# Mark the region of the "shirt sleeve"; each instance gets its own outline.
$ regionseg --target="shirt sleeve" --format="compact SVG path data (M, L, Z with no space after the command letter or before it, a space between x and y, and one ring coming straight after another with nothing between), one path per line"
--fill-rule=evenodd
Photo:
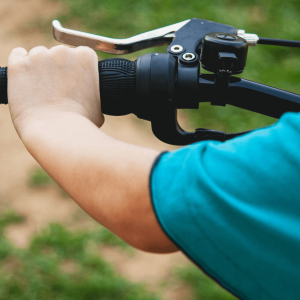
M300 142L300 113L287 113L274 125L265 129L261 129L226 142L209 141L196 143L161 155L154 164L150 178L150 187L153 207L159 223L166 234L191 260L224 287L239 298L252 300L286 299L293 300L299 299L300 289Z

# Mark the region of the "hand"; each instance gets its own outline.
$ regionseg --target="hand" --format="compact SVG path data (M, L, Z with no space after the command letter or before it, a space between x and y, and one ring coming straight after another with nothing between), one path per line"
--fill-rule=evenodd
M51 119L54 113L61 112L69 112L82 115L87 118L100 128L104 122L104 118L101 111L98 68L98 59L96 53L91 49L87 47L70 48L65 46L58 46L54 47L49 50L42 46L40 46L32 49L28 54L24 48L17 48L12 51L8 59L8 99L12 120L17 131L21 138L25 126L36 118Z

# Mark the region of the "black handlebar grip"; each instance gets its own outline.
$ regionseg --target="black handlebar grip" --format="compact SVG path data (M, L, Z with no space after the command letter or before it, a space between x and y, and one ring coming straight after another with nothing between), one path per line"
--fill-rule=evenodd
M136 61L132 61L120 58L110 58L99 61L98 68L99 68L100 90L102 111L104 114L115 115L125 115L133 112L135 99L136 99ZM7 67L4 68L0 68L0 104L8 104L7 93Z
M126 59L120 58L110 58L99 61L98 68L99 66L100 90L102 112L105 114L117 116L120 115L125 115L134 112L134 106L136 98L136 61L131 61Z
M0 104L8 104L7 89L7 69L5 66L4 68L0 68Z

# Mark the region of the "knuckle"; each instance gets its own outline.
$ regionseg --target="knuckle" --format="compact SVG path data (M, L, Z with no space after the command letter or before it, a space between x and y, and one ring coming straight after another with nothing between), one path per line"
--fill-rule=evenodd
M80 46L75 49L78 51L89 53L89 51L92 51L92 49L87 46Z
M21 51L25 50L25 49L21 47L17 47L15 48L11 51L12 55L14 53L19 53Z
M96 57L98 59L96 52L92 49L86 46L80 46L76 48L78 54L83 56L83 57L87 59L92 59L93 61Z
M71 48L67 46L63 45L57 45L59 46L55 46L50 49L51 54L56 55L61 55L67 53L71 51Z
M23 59L27 54L27 52L24 48L20 47L17 47L12 50L8 58L7 63L8 67L11 66L15 65L18 61Z
M32 51L45 51L48 49L46 47L42 46L37 46L33 48L29 51L31 52Z
M47 52L47 48L46 48L43 46L38 46L30 50L29 55L31 58L33 57L37 58L36 57L44 56Z

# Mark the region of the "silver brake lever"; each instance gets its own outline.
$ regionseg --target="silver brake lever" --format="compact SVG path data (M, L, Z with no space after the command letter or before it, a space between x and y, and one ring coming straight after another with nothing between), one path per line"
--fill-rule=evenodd
M150 31L131 37L123 39L115 39L102 36L69 29L63 28L61 24L57 19L52 22L53 28L53 34L55 39L60 42L63 43L76 46L87 46L95 50L113 54L126 54L149 48L156 46L160 46L169 45L175 37L175 32L189 22L191 20L186 20L178 23Z

